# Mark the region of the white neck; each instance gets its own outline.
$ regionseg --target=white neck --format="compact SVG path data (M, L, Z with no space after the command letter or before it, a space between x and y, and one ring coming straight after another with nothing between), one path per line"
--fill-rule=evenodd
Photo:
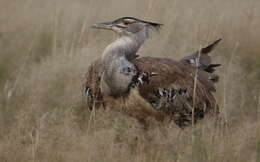
M125 56L127 58L132 56L130 55L135 55L141 46L145 41L148 37L148 33L147 29L144 29L134 34L127 33L123 34L116 40L112 43L106 47L102 55L102 62L107 65L111 63L111 61L119 57Z
M106 48L103 53L102 58L102 67L101 88L102 93L106 95L121 95L127 92L132 81L134 76L136 75L135 70L135 66L131 63L131 59L133 59L136 55L136 53L147 38L147 36L146 32L144 32L140 31L140 32L134 34L128 33L120 33L122 34L119 38L109 45ZM126 72L125 69L131 69L131 72Z

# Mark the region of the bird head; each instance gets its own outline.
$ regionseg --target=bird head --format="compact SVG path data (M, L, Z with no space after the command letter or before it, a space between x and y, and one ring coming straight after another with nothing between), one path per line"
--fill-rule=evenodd
M162 24L151 22L146 21L142 20L132 17L123 17L112 21L94 24L90 27L100 29L106 29L111 30L122 36L127 35L133 35L138 33L141 31L143 31L147 33L148 35L148 31L151 30L156 30L158 31L162 25Z

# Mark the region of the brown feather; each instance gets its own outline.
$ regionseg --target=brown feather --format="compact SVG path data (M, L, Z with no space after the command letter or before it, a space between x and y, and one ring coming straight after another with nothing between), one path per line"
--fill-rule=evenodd
M138 85L140 95L148 102L155 102L158 98L155 93L159 88L168 89L187 89L187 96L177 95L172 104L169 104L169 108L165 109L166 113L171 113L176 118L173 118L178 125L183 126L191 123L191 115L189 109L193 107L193 97L195 97L195 102L194 106L195 110L195 121L201 117L202 118L204 114L213 110L217 107L216 101L212 93L215 89L213 84L210 80L206 80L205 78L198 77L195 96L193 96L194 82L195 73L195 68L184 64L180 62L169 59L164 58L144 57L137 59L133 63L137 66L138 71L142 72L154 73L159 74L151 78L149 84ZM187 111L183 112L183 109L187 109Z
M131 61L136 67L139 74L146 73L152 73L157 74L149 78L149 83L143 84L137 84L138 94L144 99L141 101L146 101L151 108L146 109L142 106L125 111L123 111L133 116L139 117L152 116L161 116L162 112L171 116L174 121L181 127L191 124L191 110L193 106L193 97L195 97L195 101L194 105L195 111L195 121L204 117L205 114L209 112L218 112L218 107L212 92L216 90L212 81L199 75L198 77L195 96L193 96L194 80L196 68L183 62L165 58L147 57L141 57ZM98 59L91 64L86 75L86 87L91 89L91 98L88 103L91 107L95 101L96 104L105 103L109 103L105 98L104 101L100 90L101 60ZM177 94L175 97L173 102L169 102L168 98L158 97L158 89L173 90L186 90L185 94ZM155 105L156 102L164 106L160 107ZM135 102L140 102L140 100L132 101ZM129 100L129 97L124 99L125 100ZM112 97L109 97L111 102ZM131 89L130 94L133 93Z
M86 102L89 108L91 109L95 106L100 106L100 104L103 104L103 96L101 93L100 85L101 69L101 59L99 58L89 65L87 72L85 76L86 80L84 86L85 91L86 95Z

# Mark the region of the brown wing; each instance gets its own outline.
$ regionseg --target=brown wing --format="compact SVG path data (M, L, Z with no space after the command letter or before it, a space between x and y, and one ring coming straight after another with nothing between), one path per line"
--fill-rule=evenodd
M193 95L194 83L194 76L195 68L188 64L170 59L150 57L141 57L132 61L136 67L140 76L143 73L153 73L156 75L149 77L149 82L136 85L142 98L154 108L159 113L163 112L166 114L171 115L174 121L180 126L185 126L191 124L192 110L194 104L194 113L195 121L198 119L203 118L205 114L215 109L217 113L217 107L215 99L212 93L215 89L213 82L204 78L199 76L196 86L195 101ZM104 103L102 94L100 88L101 64L101 60L99 58L89 66L86 76L85 91L87 95L87 102L90 108L94 105L99 105L100 103ZM147 111L143 111L148 115Z
M195 72L195 68L181 62L170 59L163 58L147 57L143 57L135 60L134 59L134 63L138 69L139 73L154 73L155 75L151 77L147 84L139 84L138 86L140 95L151 104L154 108L164 112L172 114L174 116L173 118L178 125L183 126L190 124L192 119L192 112L193 104L195 109L194 113L195 117L195 121L200 118L203 118L205 114L217 108L216 101L212 93L215 89L213 83L209 80L198 76L195 95L193 97Z

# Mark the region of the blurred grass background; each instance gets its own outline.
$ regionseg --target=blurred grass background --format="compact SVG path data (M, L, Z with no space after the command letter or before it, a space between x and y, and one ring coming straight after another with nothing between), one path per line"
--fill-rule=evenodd
M142 1L136 0L127 1L113 0L106 1L98 0L42 0L0 0L0 87L1 91L0 96L0 161L6 162L25 161L53 161L57 162L76 161L188 161L208 162L231 161L241 162L250 161L260 161L260 136L258 116L260 105L260 1L256 0L199 0L195 1L187 0L146 0ZM219 102L223 118L227 121L228 125L215 125L211 119L205 119L192 129L181 130L173 123L167 122L159 123L150 118L150 129L144 131L135 119L110 110L97 110L93 116L84 105L82 101L82 85L84 81L84 75L90 62L99 57L106 45L116 38L116 34L106 31L93 30L88 27L94 23L110 20L125 16L131 16L165 24L159 34L154 33L152 39L148 40L138 53L142 55L157 56L178 59L215 39L222 38L223 42L219 46L212 54L215 62L224 64L218 71L221 77L216 96Z

